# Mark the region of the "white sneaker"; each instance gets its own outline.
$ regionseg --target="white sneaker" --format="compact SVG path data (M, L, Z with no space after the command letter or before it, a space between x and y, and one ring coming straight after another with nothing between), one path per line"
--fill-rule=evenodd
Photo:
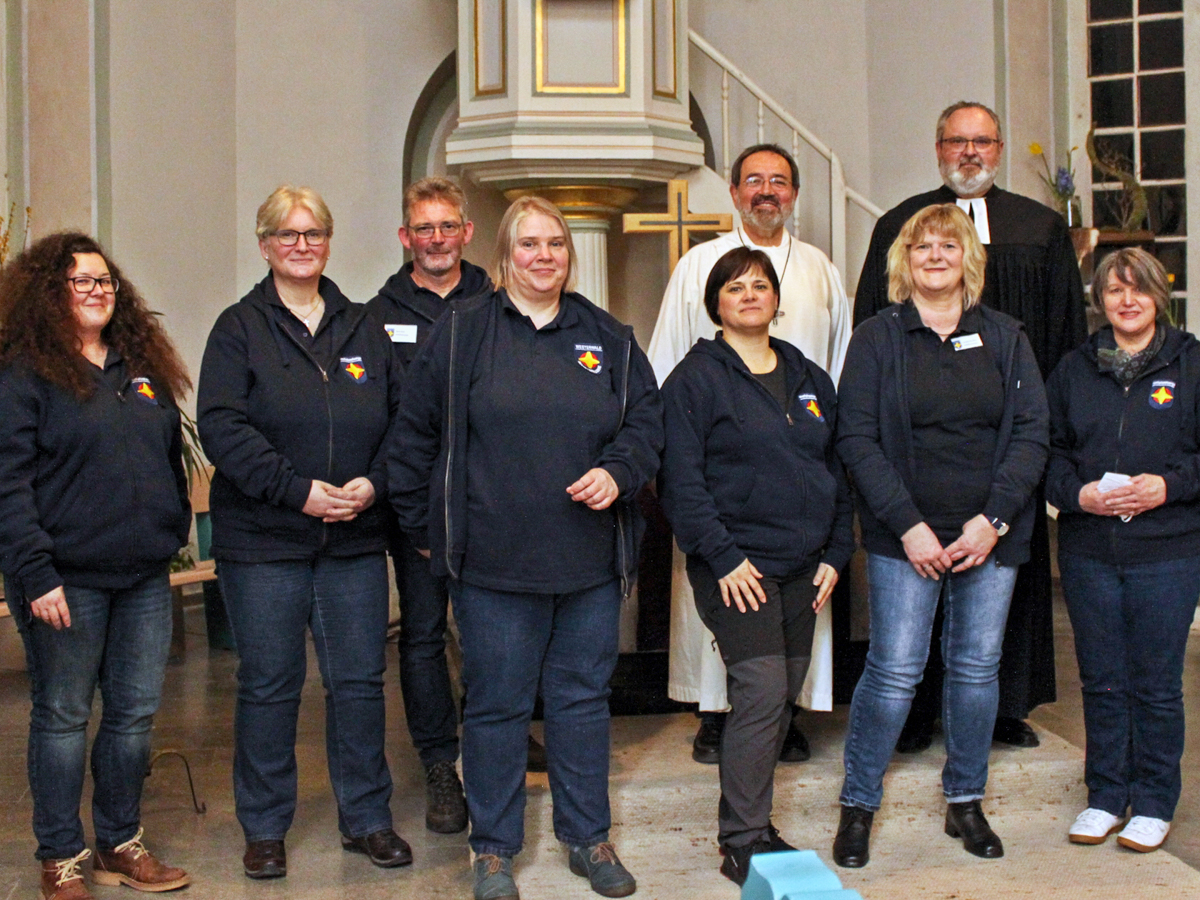
M1160 819L1142 816L1133 816L1118 836L1117 840L1120 845L1141 852L1150 852L1159 848L1166 838L1170 830L1171 823Z
M1094 845L1103 843L1109 835L1119 827L1121 823L1120 817L1099 809L1089 807L1080 813L1069 830L1069 840L1074 843Z

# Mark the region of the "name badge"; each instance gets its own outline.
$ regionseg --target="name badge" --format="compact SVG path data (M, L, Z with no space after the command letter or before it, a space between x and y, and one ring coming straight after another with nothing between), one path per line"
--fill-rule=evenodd
M955 351L982 347L983 343L979 334L965 334L950 339Z
M385 329L391 341L395 343L415 343L417 340L417 325L385 324Z

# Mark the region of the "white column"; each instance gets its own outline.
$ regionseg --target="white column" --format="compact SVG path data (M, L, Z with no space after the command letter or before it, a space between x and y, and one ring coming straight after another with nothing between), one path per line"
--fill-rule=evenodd
M576 252L577 266L576 291L601 308L608 310L607 242L610 227L608 219L568 216L567 219Z

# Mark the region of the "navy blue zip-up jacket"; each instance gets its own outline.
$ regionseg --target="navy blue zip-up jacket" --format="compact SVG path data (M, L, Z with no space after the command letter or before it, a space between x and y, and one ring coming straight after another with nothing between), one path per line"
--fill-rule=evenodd
M22 596L27 603L64 584L101 589L128 588L149 574L166 573L168 560L188 540L191 514L181 452L180 413L163 389L147 378L131 379L122 360L111 351L103 371L94 366L95 390L84 402L18 364L0 373L0 567L10 596Z
M1168 329L1161 349L1129 388L1123 388L1112 374L1099 372L1097 357L1100 332L1062 360L1047 382L1051 419L1051 451L1046 490L1047 500L1059 509L1059 549L1116 564L1160 562L1200 554L1200 343L1191 335L1160 322L1157 327ZM1100 479L1105 472L1160 475L1166 483L1166 503L1123 522L1120 518L1083 513L1079 505L1079 490L1086 484Z
M857 496L864 545L869 552L899 559L907 559L900 537L923 518L908 489L916 471L909 406L905 332L899 306L893 304L861 324L851 337L839 387L839 414L837 450L849 473ZM981 305L982 325L979 335L999 367L1004 387L1004 409L993 460L991 492L982 513L1010 525L1009 533L999 538L992 555L1002 565L1019 565L1027 561L1036 508L1035 489L1042 477L1048 453L1048 413L1044 387L1034 355L1019 321Z
M501 309L503 290L451 303L449 311L434 325L431 335L407 371L388 456L390 499L402 528L416 548L430 548L433 573L458 579L466 542L468 403L471 385L487 334L492 332ZM578 294L563 292L560 303L570 304L618 349L608 370L621 410L618 429L592 464L607 469L621 491L616 508L617 532L613 557L627 596L636 570L640 520L633 496L657 473L663 442L661 399L651 366L634 339L632 330ZM514 389L553 390L553 385L514 385Z
M853 553L852 504L844 470L833 448L838 402L830 377L792 345L772 338L769 344L785 369L788 403L786 410L752 374L734 350L722 340L700 339L671 373L662 387L666 444L659 481L660 496L682 552L705 561L717 579L730 573L747 558L765 575L783 577L822 560L840 572Z
M410 335L400 332L391 338L393 351L405 369L428 338L433 324L444 314L450 302L471 297L491 288L491 281L484 269L462 260L460 281L444 299L431 291L419 288L412 279L413 263L409 262L387 280L374 298L366 303L368 310L383 327L396 325L414 329Z
M323 346L322 333L329 329L332 352L321 359L278 323L277 315L288 314L269 275L236 304L226 309L214 324L204 355L197 394L198 424L203 449L216 468L211 490L214 558L242 562L267 562L310 558L315 554L349 556L384 550L387 478L385 440L398 397L398 375L387 337L361 304L350 303L331 280L321 277L319 290L327 309L313 346ZM314 479L340 486L357 477L368 476L375 490L376 502L349 522L328 523L302 512Z

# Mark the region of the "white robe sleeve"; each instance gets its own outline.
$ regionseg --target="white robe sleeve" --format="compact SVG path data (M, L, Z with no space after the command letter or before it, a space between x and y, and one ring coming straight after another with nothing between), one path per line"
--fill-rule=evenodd
M702 327L709 320L703 306L703 291L712 262L704 244L692 249L682 257L671 276L663 297L655 327L647 352L648 357L660 386L673 369L689 351L699 336L711 336L714 331Z
M852 330L852 309L845 288L844 280L832 262L828 262L830 331L829 335L828 352L829 367L827 371L835 385L839 382L840 376Z

